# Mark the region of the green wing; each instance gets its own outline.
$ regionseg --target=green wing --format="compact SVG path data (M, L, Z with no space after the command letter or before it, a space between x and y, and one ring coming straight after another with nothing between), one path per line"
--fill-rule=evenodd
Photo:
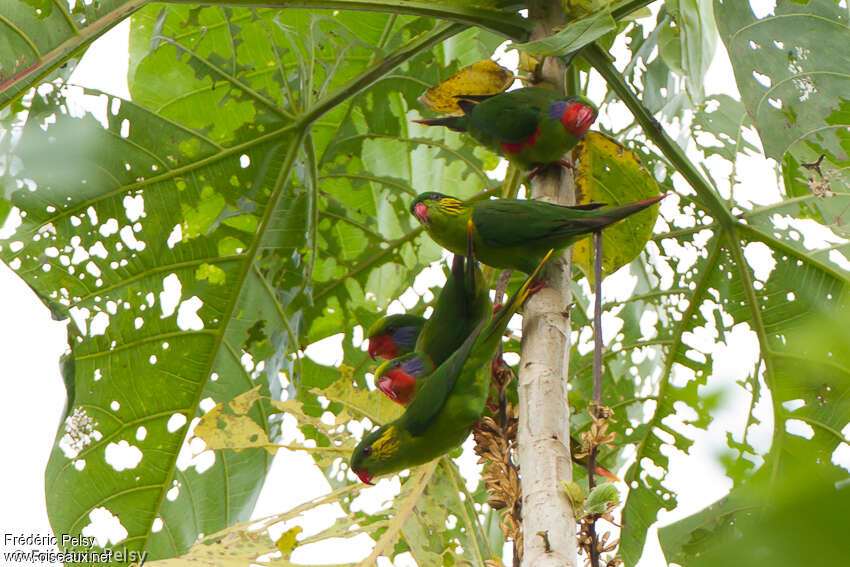
M594 229L585 220L593 210L601 207L602 203L594 203L573 207L565 207L539 201L523 200L492 200L475 202L472 219L477 233L485 245L494 248L502 248L532 244L544 244L562 241L572 233L580 234Z
M401 426L413 436L419 436L423 434L434 419L440 414L462 371L471 350L484 326L483 321L457 350L431 374L416 394L399 421Z
M475 129L499 142L518 143L526 140L537 130L542 117L548 116L549 107L553 102L562 98L558 93L543 88L525 88L511 91L486 99L475 106L468 116L468 122L471 129Z
M499 142L519 143L529 138L538 129L540 114L537 108L519 104L513 99L502 95L484 101L476 106L468 117L469 130L476 130Z
M416 350L426 353L431 359L435 366L438 366L457 350L479 322L491 313L491 305L486 285L474 261L466 263L463 256L456 254L452 263L451 272L434 306L434 311L423 327L416 344Z
M430 375L416 395L399 421L401 426L413 436L421 436L437 416L439 416L458 379L465 368L469 372L476 372L492 358L510 319L527 297L530 284L552 253L551 249L545 256L532 273L528 275L518 290L488 322L482 321L458 349ZM482 397L480 401L482 410L485 401Z

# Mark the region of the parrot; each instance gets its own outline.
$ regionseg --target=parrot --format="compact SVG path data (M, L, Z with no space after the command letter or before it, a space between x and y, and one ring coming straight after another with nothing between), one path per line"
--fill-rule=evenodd
M516 292L489 321L481 321L459 348L430 374L404 412L399 418L365 435L351 455L350 468L364 483L371 484L374 477L392 473L430 461L460 445L468 436L475 422L482 414L490 387L490 362L495 355L508 321L528 296L530 283L552 253L546 254Z
M558 252L589 234L602 229L650 206L664 198L665 194L622 206L601 210L602 202L575 206L563 206L540 201L503 199L471 201L467 202L436 192L427 192L416 196L409 210L422 224L435 242L445 248L456 253L466 246L468 221L472 224L475 253L481 262L495 268L516 269L530 274L550 247Z
M373 360L378 356L387 360L395 358L413 351L418 337L427 319L416 315L400 314L392 314L379 319L367 330L367 338L369 342L368 353Z
M479 323L492 313L492 304L489 297L489 291L482 273L475 260L465 261L465 256L455 253L449 276L434 306L433 312L428 320L418 316L402 314L390 315L378 320L368 331L369 346L368 350L373 359L377 355L388 360L404 355L414 350L425 353L436 368L458 348Z
M528 87L493 95L455 95L465 115L413 121L421 124L445 126L454 131L466 131L481 144L502 155L512 163L525 170L561 161L563 155L577 144L597 117L597 109L588 99L576 96L566 96L552 90L536 87Z
M423 353L414 351L393 359L385 361L376 370L374 375L377 388L395 402L406 406L412 400L414 395L423 382L423 378L431 374L435 368L429 357Z
M468 227L466 256L455 254L450 275L435 305L432 315L421 327L421 331L415 339L415 352L418 356L412 357L407 353L380 366L375 373L375 383L390 399L403 404L409 403L418 389L417 380L429 374L458 348L481 321L491 315L492 304L486 282L474 256L471 232ZM372 343L372 335L370 335L370 350ZM376 325L385 328L379 321ZM381 338L381 334L374 337Z

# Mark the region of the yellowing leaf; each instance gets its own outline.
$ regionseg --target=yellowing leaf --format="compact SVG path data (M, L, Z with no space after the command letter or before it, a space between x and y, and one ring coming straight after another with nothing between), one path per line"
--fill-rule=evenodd
M369 390L354 387L351 379L346 377L343 368L343 376L329 387L322 390L313 390L316 394L320 393L333 402L338 402L344 406L344 412L337 416L337 422L343 422L351 417L358 418L362 416L368 417L373 423L382 424L395 420L403 413L403 408L392 401L378 390Z
M425 107L440 113L458 115L463 113L458 105L455 95L491 95L498 94L504 91L513 83L514 75L509 71L491 60L482 60L460 70L444 81L428 89L418 100Z
M245 415L249 411L256 401L262 397L259 392L261 386L259 385L250 390L234 398L229 404L234 413L240 415Z
M297 545L296 537L302 532L302 527L296 526L282 533L275 543L276 547L283 554L283 558L287 559Z
M595 132L588 132L582 142L573 149L571 154L573 162L577 164L575 187L577 204L596 202L605 203L607 208L622 205L657 196L659 191L656 181L644 167L635 153L605 135ZM658 208L653 206L603 230L603 275L608 275L630 262L642 251L652 234ZM573 261L584 273L592 283L592 238L585 238L574 245Z
M226 410L223 402L218 404L201 418L194 430L194 437L202 439L209 450L226 449L240 450L247 448L264 448L273 454L276 450L276 446L271 443L262 427L246 414L260 397L259 393L260 385L234 398L229 404Z

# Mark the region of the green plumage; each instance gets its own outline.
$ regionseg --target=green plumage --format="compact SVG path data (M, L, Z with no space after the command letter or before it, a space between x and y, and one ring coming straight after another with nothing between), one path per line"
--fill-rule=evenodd
M391 473L432 460L460 445L469 434L473 425L483 411L490 385L490 362L494 356L508 322L527 296L529 283L541 266L542 261L512 298L486 324L483 320L458 349L429 376L401 417L367 434L354 450L350 462L352 470L366 483L373 477Z
M569 207L531 200L485 200L466 202L435 192L419 194L411 206L411 211L423 225L435 242L453 252L465 249L468 236L468 221L472 221L475 254L482 263L498 268L517 269L527 273L532 271L549 249L560 251L587 235L610 225L650 206L660 200L664 195L618 207L603 210L598 203Z
M380 319L369 329L367 337L372 341L377 337L387 337L384 341L392 341L397 348L396 357L415 351L425 353L436 367L440 364L461 345L478 324L492 313L492 304L489 297L489 291L480 269L475 261L465 261L465 257L455 253L450 273L436 302L429 320L416 315L400 314L390 315ZM406 338L404 343L394 339L391 335L405 328L414 329L416 334Z
M458 96L462 108L466 112L465 116L420 120L416 122L428 125L441 125L457 131L466 131L477 141L524 169L559 161L566 152L575 146L596 118L597 112L592 103L582 97L568 97L552 90L535 87L514 90L484 98Z
M474 259L464 261L464 257L455 252L450 275L441 292L430 317L424 325L416 342L415 351L427 354L435 366L439 365L449 357L457 349L479 324L492 314L492 303L489 296L489 289L481 271Z

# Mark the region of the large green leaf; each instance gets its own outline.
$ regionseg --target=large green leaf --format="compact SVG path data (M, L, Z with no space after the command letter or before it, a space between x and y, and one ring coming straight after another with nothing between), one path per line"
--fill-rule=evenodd
M757 19L748 4L726 0L715 0L718 27L729 54L743 101L761 136L766 155L780 161L789 150L800 158L827 153L839 160L847 160L846 133L847 115L845 94L848 90L850 57L843 48L850 38L847 10L832 0L811 0L807 2L779 1L773 14Z
M112 545L166 558L188 551L201 534L214 534L193 550L227 550L236 537L241 560L273 551L274 541L228 526L248 518L269 464L269 454L257 445L309 452L343 515L309 537L290 531L279 549L297 555L301 546L367 533L377 544L373 556L410 552L420 565L481 563L502 549L482 484L469 491L450 456L401 477L401 494L374 515L353 504L358 491L344 459L364 427L387 420L387 403L371 388L361 334L402 293L408 310L422 314L437 289L410 285L442 252L423 233L407 209L413 195L436 187L465 198L494 192L488 173L496 158L461 134L410 124L419 115L417 97L462 66L494 55L500 34L524 42L532 23L511 2L461 1L396 3L381 0L271 1L258 8L158 4L133 16L128 101L61 85L43 86L5 116L1 139L6 189L0 211L15 230L0 254L60 318L74 316L64 368L70 403L47 472L49 514L56 533L77 533L107 512L117 519L128 533ZM685 114L696 101L714 37L704 2L667 2L656 18L620 24L632 59L620 70L592 44L583 48L609 85L601 109L618 96L636 119L608 133L637 155L667 193L648 249L630 264L626 288L605 304L607 325L618 325L605 351L605 403L616 410L617 446L599 457L608 468L629 463L620 553L630 566L639 559L645 535L661 509L678 505L667 480L670 454L690 450L694 428L705 429L717 414L717 396L706 394L718 365L713 353L744 330L759 341L759 364L741 370L740 387L753 401L744 428L729 435L728 474L735 484L729 505L719 504L660 533L668 557L686 561L751 528L748 489L819 461L814 470L831 481L845 474L831 464L850 416L846 392L848 363L839 355L844 332L821 336L812 330L840 328L850 248L836 235L847 202L840 73L825 66L847 16L824 1L778 2L777 14L756 21L744 5L718 9L718 24L728 46L764 24L789 47L801 33L802 12L813 11L828 43L805 39L812 68L802 67L818 89L802 108L794 98L773 86L765 108L763 87L744 83L752 69L791 86L771 46L729 48L743 97L713 96L694 110L693 129ZM236 414L248 437L188 460L193 449L185 444L194 417L250 391L251 410ZM576 285L570 399L575 428L586 428L591 388L588 286ZM759 128L767 152L783 162L779 199L753 209L760 186L743 187L735 169L758 151L747 128ZM770 408L775 430L768 451L749 439L755 406ZM710 183L681 150L692 138L710 160L725 163ZM819 131L784 129L769 98L798 115L813 112ZM305 356L306 347L320 344L341 344L342 364L336 369ZM636 0L614 2L613 19L647 3ZM665 119L683 125L675 142L663 132ZM809 228L828 235L827 244L809 242ZM587 92L578 72L570 74L571 89ZM811 440L794 434L802 425L812 427ZM519 350L518 340L504 343L509 354ZM18 95L38 73L20 81ZM438 24L423 15L462 24Z
M304 311L309 301L321 230L310 221L319 209L318 163L350 109L338 106L400 65L461 28L377 14L350 14L331 19L316 13L233 11L226 9L154 9L142 13L134 23L135 67L130 83L134 103L91 92L69 92L76 100L100 109L98 116L69 114L63 90L46 91L31 99L21 137L8 156L22 167L8 191L22 223L2 248L3 259L52 305L57 316L74 315L78 330L73 345L73 396L47 468L48 513L56 533L79 533L106 510L127 530L119 545L160 559L185 552L200 533L211 533L250 515L270 460L265 450L216 451L211 468L178 459L187 432L202 400L226 401L260 383L265 393L279 395L281 382L302 380L288 353L296 351L306 331ZM267 408L258 405L250 414L263 428L275 431L267 419ZM387 50L381 58L350 30L356 22L358 36ZM113 455L129 455L129 466Z
M731 60L744 105L760 135L766 154L783 163L783 175L788 193L806 202L805 216L813 216L846 236L845 215L850 201L847 190L850 143L847 132L850 121L850 104L846 94L850 85L850 56L843 47L850 39L848 11L831 0L813 0L803 3L788 1L779 1L773 14L758 19L746 4L716 0L718 25Z

